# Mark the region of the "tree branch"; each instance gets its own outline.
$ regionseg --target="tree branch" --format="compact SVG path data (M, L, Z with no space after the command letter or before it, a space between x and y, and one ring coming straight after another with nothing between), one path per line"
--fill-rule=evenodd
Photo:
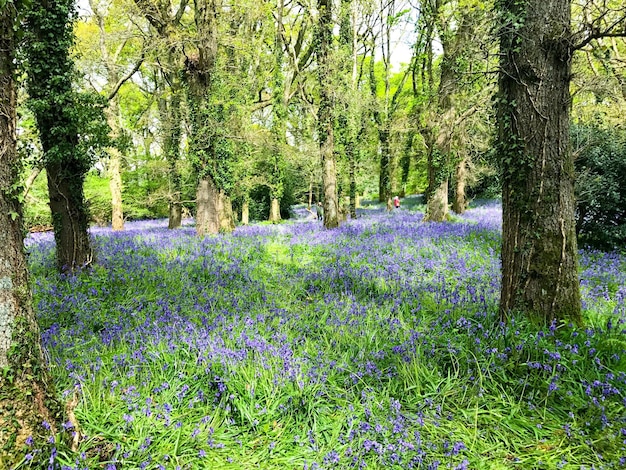
M140 58L131 70L124 76L119 80L112 90L108 95L107 100L109 101L113 99L116 95L123 84L127 81L138 71L142 64L145 58L145 54L143 51Z

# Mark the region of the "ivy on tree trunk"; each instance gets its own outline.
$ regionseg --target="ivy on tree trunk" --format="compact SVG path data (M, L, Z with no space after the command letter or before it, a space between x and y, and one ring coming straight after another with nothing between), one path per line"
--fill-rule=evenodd
M324 225L328 229L339 227L339 214L336 164L334 150L334 122L332 92L328 87L331 82L332 71L331 64L332 31L333 27L332 12L332 0L318 0L319 20L318 24L317 39L318 81L320 89L320 101L318 115L318 135L320 146L322 166Z
M26 45L29 103L35 114L44 153L52 218L55 233L57 265L61 271L69 271L89 265L94 259L88 229L89 218L83 190L84 179L92 160L79 145L79 134L89 117L83 114L87 109L72 88L74 69L70 53L74 40L73 32L74 0L42 0L32 3L26 14Z
M501 314L505 319L513 311L522 311L545 322L566 321L581 322L581 304L575 224L574 167L569 134L571 98L569 91L572 57L569 0L538 0L510 1L500 2L501 16L500 32L501 66L497 104L498 151L503 173L503 224Z
M51 430L55 430L60 408L55 400L53 388L42 353L39 330L32 304L23 238L23 225L19 176L20 163L16 148L16 91L14 75L17 15L17 5L13 1L0 5L0 248L0 336L0 438L0 468L14 468L24 460L26 438L33 438L33 448L45 448L48 432L40 425L44 420L48 422ZM48 459L43 452L35 455L29 465L44 468Z

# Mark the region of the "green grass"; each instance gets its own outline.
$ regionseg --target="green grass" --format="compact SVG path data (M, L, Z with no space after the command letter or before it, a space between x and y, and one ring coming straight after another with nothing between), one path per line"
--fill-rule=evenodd
M626 344L619 295L624 292L623 272L585 274L604 259L599 253L588 267L583 261L585 285L603 287L602 295L584 289L588 330L539 328L522 317L502 326L497 319L498 232L485 231L474 221L453 223L443 233L410 215L361 220L328 238L315 224L253 228L234 237L195 238L190 230L101 235L97 240L101 264L91 272L63 278L53 272L52 252L42 244L31 257L37 307L58 391L64 401L79 387L80 401L75 411L84 437L76 454L59 441L57 463L68 468L121 469L180 469L424 468L520 469L587 468L620 468L625 448ZM614 325L607 329L607 315Z

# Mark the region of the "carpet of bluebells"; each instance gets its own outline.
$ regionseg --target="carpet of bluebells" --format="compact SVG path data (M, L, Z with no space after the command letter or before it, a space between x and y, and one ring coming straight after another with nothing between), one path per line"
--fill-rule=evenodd
M53 240L50 234L34 234L27 240L37 309L45 347L60 398L72 404L80 429L69 421L51 441L51 449L29 449L22 466L61 469L459 469L626 468L626 255L581 250L581 282L585 313L585 328L551 325L535 326L520 316L503 325L498 319L501 213L498 204L484 204L447 223L424 223L420 211L370 209L333 231L326 231L300 208L298 220L276 225L261 224L237 228L233 234L197 239L191 222L179 230L167 230L167 221L129 222L124 232L93 228L98 260L92 271L70 276L55 273ZM71 452L69 442L80 431L79 450Z

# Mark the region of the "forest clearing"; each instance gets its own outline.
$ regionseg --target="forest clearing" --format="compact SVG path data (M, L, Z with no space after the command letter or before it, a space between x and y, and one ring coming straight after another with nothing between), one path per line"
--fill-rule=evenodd
M60 468L166 469L461 468L623 468L626 457L626 256L589 250L581 252L581 281L586 328L536 327L521 315L504 324L498 320L501 209L497 203L476 206L451 223L424 223L421 211L364 209L360 218L348 222L336 231L325 231L319 221L301 220L279 225L255 225L237 228L233 234L198 239L189 224L176 231L167 230L167 221L133 222L122 233L100 228L93 231L100 264L89 274L64 275L56 273L51 233L35 234L28 240L37 309L56 387L67 401L76 393L75 412L81 438L77 453L59 446L55 461ZM67 444L76 429L69 423L63 426Z

